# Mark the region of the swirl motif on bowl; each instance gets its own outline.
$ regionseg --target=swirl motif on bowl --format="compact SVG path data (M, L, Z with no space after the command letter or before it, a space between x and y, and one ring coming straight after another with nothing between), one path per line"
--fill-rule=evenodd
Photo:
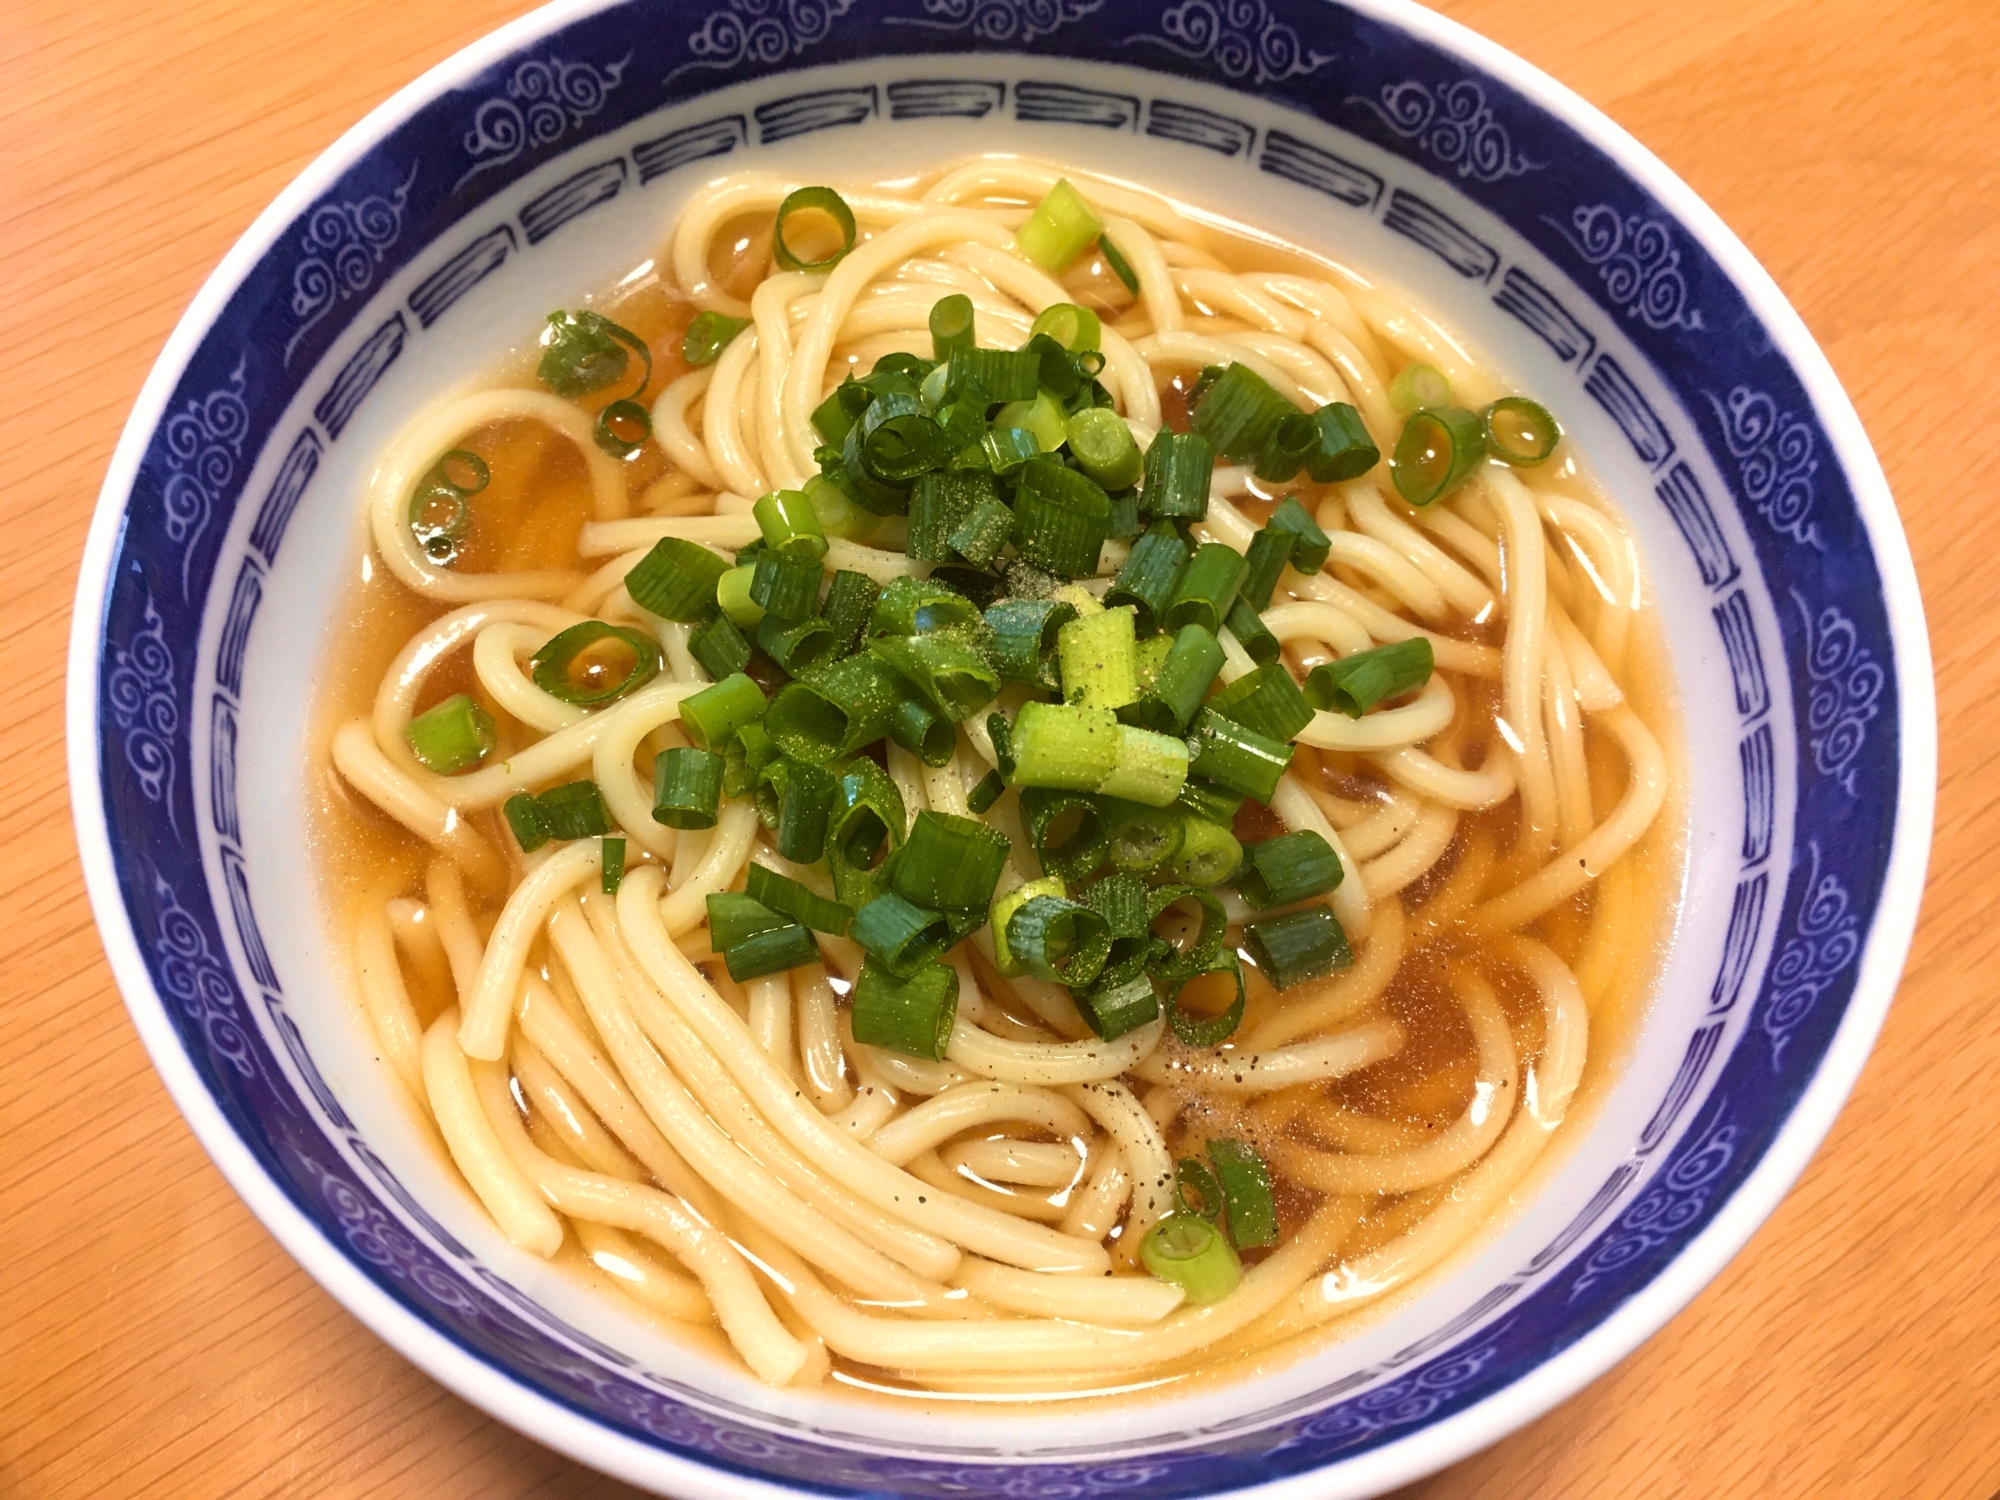
M1583 259L1597 270L1612 298L1625 304L1625 312L1658 331L1680 328L1698 332L1705 328L1698 310L1688 308L1689 290L1681 268L1681 255L1666 225L1636 214L1622 216L1607 203L1574 208L1568 226L1552 218L1544 219L1558 230Z
M1345 101L1371 111L1393 134L1419 145L1461 176L1488 183L1544 170L1547 164L1531 160L1515 148L1508 130L1497 121L1481 86L1467 78L1435 89L1413 79L1383 86L1379 101L1356 94Z
M172 795L176 766L173 744L181 722L175 693L173 655L166 642L163 621L150 595L145 600L143 622L123 646L114 649L105 691L113 722L124 735L124 756L136 777L143 796L165 808L171 821L176 818Z
M690 68L729 68L745 62L772 67L828 38L834 22L850 10L856 0L728 0L728 5L709 14L698 29L688 35L687 48L696 60L675 71L674 77Z
M290 309L301 321L284 346L284 361L288 365L299 344L336 303L366 292L386 251L395 244L403 231L404 209L418 169L413 165L401 184L387 194L372 194L350 201L321 203L306 218L306 229L299 242L305 257L294 270Z
M1824 544L1810 518L1815 499L1813 482L1818 469L1815 434L1806 423L1781 410L1773 397L1739 384L1721 401L1711 394L1707 398L1723 428L1725 443L1737 463L1744 495L1774 529L1800 543L1824 550Z
M1848 891L1836 875L1822 871L1820 846L1816 840L1806 844L1812 867L1796 922L1796 930L1777 957L1770 972L1771 999L1760 1024L1771 1044L1772 1065L1775 1070L1792 1035L1831 985L1858 958L1862 944L1859 924L1852 910Z
M503 93L480 102L462 142L473 162L454 185L454 189L480 173L513 161L525 150L553 144L599 112L621 81L632 54L603 67L549 55L522 63L513 70Z
M257 1076L258 1068L243 1026L239 994L225 964L212 953L202 923L182 905L171 883L155 870L151 878L157 906L158 933L154 945L164 989L200 1027L212 1051L245 1079Z
M1613 1229L1590 1255L1568 1294L1573 1303L1600 1280L1621 1271L1649 1253L1674 1241L1703 1216L1713 1187L1732 1161L1742 1133L1737 1125L1726 1123L1728 1099L1717 1098L1708 1130L1689 1148L1675 1158L1655 1183L1620 1216Z
M950 30L969 30L980 39L993 42L1026 42L1044 36L1100 10L1106 0L923 0L924 17L890 17L892 23L910 24Z
M200 398L190 399L162 427L168 474L163 493L165 530L170 540L184 550L181 565L184 598L189 596L193 555L217 502L234 477L251 419L245 399L245 364L239 358L227 385Z
M1803 595L1795 588L1792 595L1807 634L1806 670L1811 683L1807 720L1815 766L1822 774L1833 778L1852 798L1856 793L1857 762L1887 678L1883 668L1860 643L1855 623L1831 605L1815 616Z
M1330 55L1309 51L1294 28L1273 17L1264 0L1182 0L1161 13L1159 34L1140 34L1127 40L1153 42L1186 57L1209 62L1232 80L1253 79L1262 85L1312 73L1333 60Z

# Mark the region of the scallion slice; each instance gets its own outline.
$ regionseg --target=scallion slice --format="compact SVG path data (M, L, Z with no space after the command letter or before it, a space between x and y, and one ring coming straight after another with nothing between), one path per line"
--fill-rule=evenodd
M1275 507L1266 523L1266 528L1290 537L1292 544L1292 566L1303 574L1317 573L1324 565L1331 549L1331 541L1295 496L1288 496Z
M1344 931L1327 906L1316 905L1246 924L1244 931L1245 947L1276 990L1282 991L1307 980L1320 977L1351 966L1354 960Z
M1086 476L1044 457L1021 467L1015 503L1014 543L1026 562L1062 578L1079 578L1093 575L1109 531L1110 501L1104 490Z
M1095 1034L1105 1040L1112 1040L1158 1019L1160 1013L1159 1000L1151 979L1141 966L1129 971L1103 972L1094 986L1072 991L1072 997L1079 1013Z
M1030 329L1031 337L1044 334L1070 353L1096 351L1101 348L1101 325L1097 313L1074 303L1057 303L1051 305L1036 317Z
M1234 952L1221 950L1206 971L1175 980L1166 1004L1166 1013L1169 1026L1181 1041L1192 1047L1206 1048L1218 1046L1235 1033L1245 1011L1247 994L1242 967ZM1234 980L1234 998L1225 1010L1212 1014L1196 1015L1183 1010L1180 1003L1188 985L1216 973L1228 974Z
M1411 505L1425 506L1454 491L1486 453L1484 425L1478 415L1461 407L1428 407L1408 417L1391 460L1392 477L1398 493Z
M1008 777L1015 786L1094 792L1113 770L1121 744L1120 727L1112 711L1030 701L1022 705L1013 725L1014 769Z
M1130 606L1135 610L1135 629L1139 635L1150 636L1156 630L1189 558L1189 548L1169 521L1157 521L1138 539L1104 599L1107 608Z
M1138 697L1135 669L1135 609L1131 606L1109 607L1066 623L1058 633L1058 651L1065 702L1091 707L1117 710Z
M1176 805L1196 816L1229 827L1246 799L1244 794L1228 790L1205 778L1190 776L1178 796Z
M1141 292L1137 275L1127 260L1107 235L1101 235L1097 247L1107 266L1125 287L1128 293L1136 297Z
M1207 1148L1219 1184L1229 1238L1238 1249L1264 1248L1278 1243L1278 1223L1275 1200L1266 1163L1253 1145L1225 1137L1211 1138Z
M1181 434L1162 429L1146 452L1140 501L1141 515L1148 519L1200 520L1207 513L1216 449L1207 438L1196 432Z
M957 972L948 965L933 962L906 979L898 977L880 962L865 959L853 989L851 1022L855 1041L936 1061L944 1060L955 1019L959 988Z
M705 829L716 825L724 773L724 758L711 751L683 746L666 749L655 758L653 819L675 829Z
M731 566L709 548L683 538L663 538L625 575L625 588L635 603L653 615L681 623L695 623L717 604L718 584Z
M978 651L951 635L933 633L912 637L884 636L870 641L868 649L906 679L940 715L956 724L992 701L999 691L999 676Z
M1154 1277L1182 1289L1189 1305L1198 1306L1220 1301L1236 1289L1242 1279L1241 1262L1223 1234L1202 1218L1174 1213L1152 1226L1141 1245L1140 1260Z
M789 919L746 893L726 892L710 894L705 899L711 946L718 950L736 946L754 935L786 926Z
M977 568L988 567L998 558L1010 539L1014 523L1013 511L996 496L982 501L964 517L948 539L949 549Z
M1267 804L1291 759L1293 747L1204 708L1195 718L1190 737L1191 773L1209 778L1228 788Z
M894 741L933 768L940 768L950 763L956 748L956 736L953 723L934 712L929 705L914 698L905 698L897 703L891 718L889 734Z
M853 213L842 197L830 187L808 186L791 191L779 205L773 232L773 256L781 268L790 271L820 272L829 270L854 247L857 229ZM831 219L841 237L840 247L828 255L810 261L800 255L789 242L788 231L797 232L791 222L795 215L809 214L815 211L824 214Z
M975 312L971 297L958 292L943 297L933 304L928 317L928 325L932 340L934 358L941 363L948 360L957 352L975 346Z
M1142 874L1152 872L1175 858L1181 847L1184 821L1175 807L1151 808L1120 802L1110 820L1109 860L1118 870Z
M490 469L482 458L466 449L453 449L442 456L413 491L407 519L414 538L436 562L450 562L470 527L469 498L485 489L490 481Z
M599 448L616 458L628 458L642 446L652 433L650 410L639 402L631 399L620 399L610 403L600 412L593 427L593 439Z
M750 661L750 643L727 616L718 611L692 630L688 639L689 652L712 680L719 680L742 671Z
M765 610L751 596L751 587L755 577L755 561L740 564L725 572L715 584L714 603L740 630L753 630L763 621Z
M891 486L904 485L947 462L953 453L938 423L923 410L919 397L893 392L877 397L848 438L849 451L857 451L861 468L869 475Z
M1148 928L1158 936L1158 927L1167 913L1184 902L1193 902L1200 916L1198 931L1181 944L1161 935L1161 948L1152 966L1161 979L1181 979L1209 971L1220 953L1227 926L1227 914L1220 900L1208 888L1189 884L1171 884L1154 888L1148 896Z
M751 600L769 614L789 623L805 619L816 613L823 570L819 557L807 552L767 550L757 554L749 592Z
M1256 460L1285 418L1299 414L1297 408L1258 374L1242 363L1231 363L1202 393L1191 416L1191 430L1209 440L1223 457L1236 464Z
M987 403L1033 399L1039 388L1040 360L1038 353L1032 349L1008 350L974 348L958 351L951 361L947 392L948 400L964 392L977 391Z
M1296 477L1315 445L1317 434L1310 415L1294 411L1284 416L1276 425L1255 458L1252 471L1257 478L1268 483L1287 483Z
M751 324L749 319L738 319L713 310L703 310L691 320L682 340L682 358L688 365L698 367L712 364L733 339Z
M1513 466L1530 467L1543 463L1552 455L1562 436L1561 430L1551 413L1538 403L1523 397L1505 397L1490 404L1480 412L1487 449L1491 455Z
M957 470L925 473L916 480L911 489L908 535L904 550L914 560L937 563L946 561L952 556L954 536L968 516L985 504L999 505L999 486L992 474L976 470ZM1005 520L1011 530L1012 513L1005 513Z
M979 439L978 452L986 468L996 475L1005 476L1015 474L1024 465L1042 453L1043 447L1035 433L1012 426L995 426Z
M621 837L603 837L601 841L600 868L600 888L603 894L616 895L622 883L627 853L627 841Z
M659 646L642 632L590 619L562 631L538 649L531 662L532 679L540 689L566 703L589 706L611 702L638 688L656 675L662 662ZM593 648L613 641L630 653L631 662L621 675L606 667ZM582 681L578 676L577 666L582 665Z
M854 908L879 894L886 878L888 856L899 851L907 824L904 805L895 784L875 762L863 758L852 761L842 770L828 841L827 858L839 899Z
M538 802L532 794L521 792L510 797L503 806L503 815L523 853L531 853L549 843L550 834Z
M1247 904L1257 911L1287 905L1329 892L1339 886L1343 873L1338 857L1322 835L1308 828L1244 846L1244 861L1236 876L1236 885Z
M751 796L763 779L766 768L781 759L781 753L760 724L753 722L740 728L724 753L724 793L733 797Z
M1065 179L1059 179L1015 234L1015 245L1022 255L1052 276L1064 270L1102 236L1103 225L1079 192Z
M1005 934L1012 959L1027 973L1051 983L1061 983L1076 987L1087 986L1102 968L1110 949L1110 934L1102 916L1087 906L1062 898L1043 895L1028 900L1010 916Z
M1229 880L1241 866L1242 848L1229 827L1184 810L1181 846L1169 868L1176 882L1206 888Z
M783 687L773 699L765 727L785 753L808 764L826 765L849 756L887 734L896 703L909 692L902 679L882 659L866 653L841 659Z
M1442 372L1428 364L1416 363L1405 367L1392 381L1388 393L1390 404L1398 415L1408 417L1421 410L1444 407L1451 403L1452 395L1449 382Z
M986 609L983 621L991 633L991 654L1002 680L1048 686L1044 664L1050 653L1054 651L1061 627L1078 616L1074 604L1059 600L1007 599Z
M1357 478L1374 467L1381 455L1356 408L1348 403L1334 402L1319 407L1309 419L1313 429L1313 443L1303 459L1309 476L1317 483L1342 482Z
M801 490L781 490L767 493L754 502L753 513L766 544L774 553L797 552L817 560L825 556L828 544L812 500Z
M974 625L980 618L980 610L960 594L929 581L903 576L894 579L882 592L868 616L867 633L871 636L910 636L942 631L955 631Z
M1313 710L1283 662L1274 661L1253 669L1207 700L1208 709L1281 743L1291 740L1313 719Z
M1261 616L1240 593L1231 607L1224 625L1254 662L1263 665L1277 662L1282 652L1282 644L1265 624Z
M927 810L919 812L904 843L892 875L892 889L909 902L937 910L986 910L1008 856L1009 844L1005 834L973 819Z
M1244 556L1225 544L1210 541L1197 547L1160 616L1163 627L1175 632L1192 623L1213 634L1219 631L1247 570Z
M1246 572L1238 597L1257 612L1269 607L1276 586L1286 565L1291 562L1295 546L1293 533L1267 525L1253 535L1245 552Z
M804 966L819 961L819 949L809 929L799 923L789 922L748 937L739 942L722 948L722 956L732 979L740 982Z
M769 706L756 682L745 673L737 673L683 699L680 706L681 723L690 740L699 748L720 752L743 725L761 719Z
M586 779L561 785L539 794L537 801L544 824L552 839L569 840L601 836L611 833L615 826L601 792L594 782Z
M1012 917L1026 902L1039 896L1066 897L1066 884L1059 876L1047 875L1041 878L1027 881L995 899L990 905L989 914L995 950L995 966L1003 976L1017 977L1026 971L1013 958L1007 944L1006 929Z
M650 383L651 357L649 346L637 334L591 310L551 312L543 338L543 350L536 376L558 396L571 400L594 393L622 380L629 366L631 354L636 353L644 363L644 374L635 396Z
M1170 734L1183 732L1201 706L1209 688L1224 665L1225 654L1215 634L1199 624L1187 624L1173 635L1172 644L1159 668L1151 688L1135 708L1137 721L1156 732Z
M840 936L848 932L854 913L845 905L819 895L800 882L753 861L746 867L746 894L778 914L814 930Z
M901 978L906 978L944 953L952 942L949 926L939 911L918 907L889 890L856 910L848 936L870 956Z
M794 622L786 621L773 612L759 622L755 632L756 645L787 675L803 675L833 660L835 655L835 638L831 627L822 619L815 616Z
M838 658L851 654L857 646L881 591L871 578L857 571L842 570L834 573L822 606L822 616L832 632L831 657Z
M1144 458L1125 420L1109 408L1091 407L1068 418L1066 429L1068 448L1084 472L1107 491L1126 489L1136 484L1144 472Z
M1221 1190L1213 1173L1195 1158L1182 1158L1175 1163L1175 1213L1197 1216L1211 1223L1219 1222L1223 1206Z
M998 771L988 771L967 794L967 807L974 815L984 815L1004 794L1007 786Z
M404 732L405 741L421 764L438 775L456 775L479 765L497 745L496 726L490 714L466 694L454 694L407 722Z
M1433 647L1428 637L1418 636L1370 649L1315 667L1306 680L1304 694L1312 706L1358 719L1377 703L1426 685L1434 668Z
M1102 806L1091 794L1030 787L1021 793L1021 810L1026 833L1046 873L1069 881L1082 880L1103 864L1109 849L1109 836Z
M1053 453L1062 448L1068 440L1067 419L1058 401L1046 390L1040 390L1033 399L1005 404L992 420L996 430L1009 429L1027 431L1035 437L1039 451L1044 454Z
M829 822L837 789L835 778L819 767L794 762L788 769L781 795L779 819L775 842L778 854L796 864L810 864L819 860L824 852Z

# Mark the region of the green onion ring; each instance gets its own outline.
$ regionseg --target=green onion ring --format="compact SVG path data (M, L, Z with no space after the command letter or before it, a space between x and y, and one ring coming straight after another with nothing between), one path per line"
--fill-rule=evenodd
M1184 950L1166 942L1168 953L1152 966L1156 976L1165 980L1184 980L1211 970L1220 951L1227 926L1227 916L1220 899L1207 889L1185 884L1159 886L1150 893L1147 908L1148 930L1173 906L1182 900L1194 900L1202 911L1202 921L1195 937Z
M1175 1180L1175 1195L1178 1212L1198 1216L1212 1223L1220 1217L1223 1201L1220 1186L1215 1176L1197 1159L1183 1158L1176 1161Z
M1515 396L1499 399L1486 406L1480 414L1487 450L1495 457L1512 466L1531 467L1543 463L1552 455L1562 436L1558 423L1546 408L1527 398Z
M779 266L790 271L819 272L829 270L852 249L856 238L856 224L852 211L836 191L825 186L809 186L794 190L780 204L774 226L772 251ZM818 210L832 218L841 231L844 240L839 250L824 259L809 262L801 259L790 247L785 236L786 221L796 212Z
M661 654L657 645L643 633L597 620L587 620L560 632L537 651L531 662L533 680L539 688L566 703L583 706L600 704L616 700L650 680L661 668ZM571 663L583 652L607 638L621 641L634 652L634 664L625 677L609 687L593 688L577 684L570 676Z
M599 414L592 434L599 448L617 458L626 458L638 450L651 435L651 419L649 410L636 400L622 399L611 403ZM637 429L637 436L629 438L620 433L614 424L627 425Z
M1180 978L1174 983L1166 1004L1167 1019L1176 1036L1190 1047L1207 1048L1218 1046L1235 1032L1244 1014L1247 995L1242 966L1235 953L1224 951L1203 973L1230 972L1236 980L1236 997L1228 1009L1216 1015L1198 1019L1182 1012L1179 1005L1180 996L1187 984L1203 974L1191 974Z

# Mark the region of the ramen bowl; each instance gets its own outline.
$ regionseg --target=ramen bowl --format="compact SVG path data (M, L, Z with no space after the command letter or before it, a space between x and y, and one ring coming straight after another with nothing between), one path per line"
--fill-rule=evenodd
M1572 94L1479 38L1413 5L1282 0L630 0L552 5L494 34L405 89L328 150L262 215L202 289L147 381L104 484L79 583L68 687L72 788L88 886L118 982L159 1071L204 1146L261 1219L308 1271L407 1358L497 1418L601 1470L673 1495L1184 1496L1250 1488L1317 1496L1378 1494L1490 1443L1601 1374L1687 1302L1769 1213L1826 1131L1880 1027L1912 931L1927 849L1935 771L1933 688L1916 584L1889 492L1849 402L1798 319L1740 243L1657 160ZM358 496L405 413L503 355L529 310L568 305L654 252L690 189L721 171L766 167L806 180L888 175L995 149L1140 179L1393 275L1564 415L1647 554L1687 728L1687 864L1655 997L1614 1089L1504 1223L1388 1313L1308 1356L1231 1383L1127 1404L918 1411L757 1386L739 1371L663 1340L501 1238L425 1144L367 1038L305 864L313 672L363 549Z

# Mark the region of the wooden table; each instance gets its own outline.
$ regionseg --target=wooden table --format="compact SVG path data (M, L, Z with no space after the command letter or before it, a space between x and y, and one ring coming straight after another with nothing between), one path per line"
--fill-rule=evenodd
M13 935L0 959L0 1494L30 1500L75 1496L607 1496L629 1492L533 1445L434 1386L321 1292L252 1219L179 1121L113 991L77 874L64 773L62 687L70 599L87 520L118 429L163 339L202 279L262 207L334 137L395 88L520 10L519 0L203 0L192 6L13 0L0 20L0 298L12 347L0 409L0 677L17 697L0 776L0 904ZM1984 452L2000 416L2000 6L1978 0L1453 0L1439 7L1562 78L1649 144L1741 233L1803 314L1855 398L1902 505L1930 608L1945 748L1932 891L1900 998L1852 1101L1802 1182L1745 1251L1664 1333L1568 1405L1490 1451L1404 1493L1406 1497L1991 1496L2000 1483L2000 1032L1993 994L2000 801L1978 778L2000 772L2000 730L1977 707L2000 689L1992 607L2000 527Z

